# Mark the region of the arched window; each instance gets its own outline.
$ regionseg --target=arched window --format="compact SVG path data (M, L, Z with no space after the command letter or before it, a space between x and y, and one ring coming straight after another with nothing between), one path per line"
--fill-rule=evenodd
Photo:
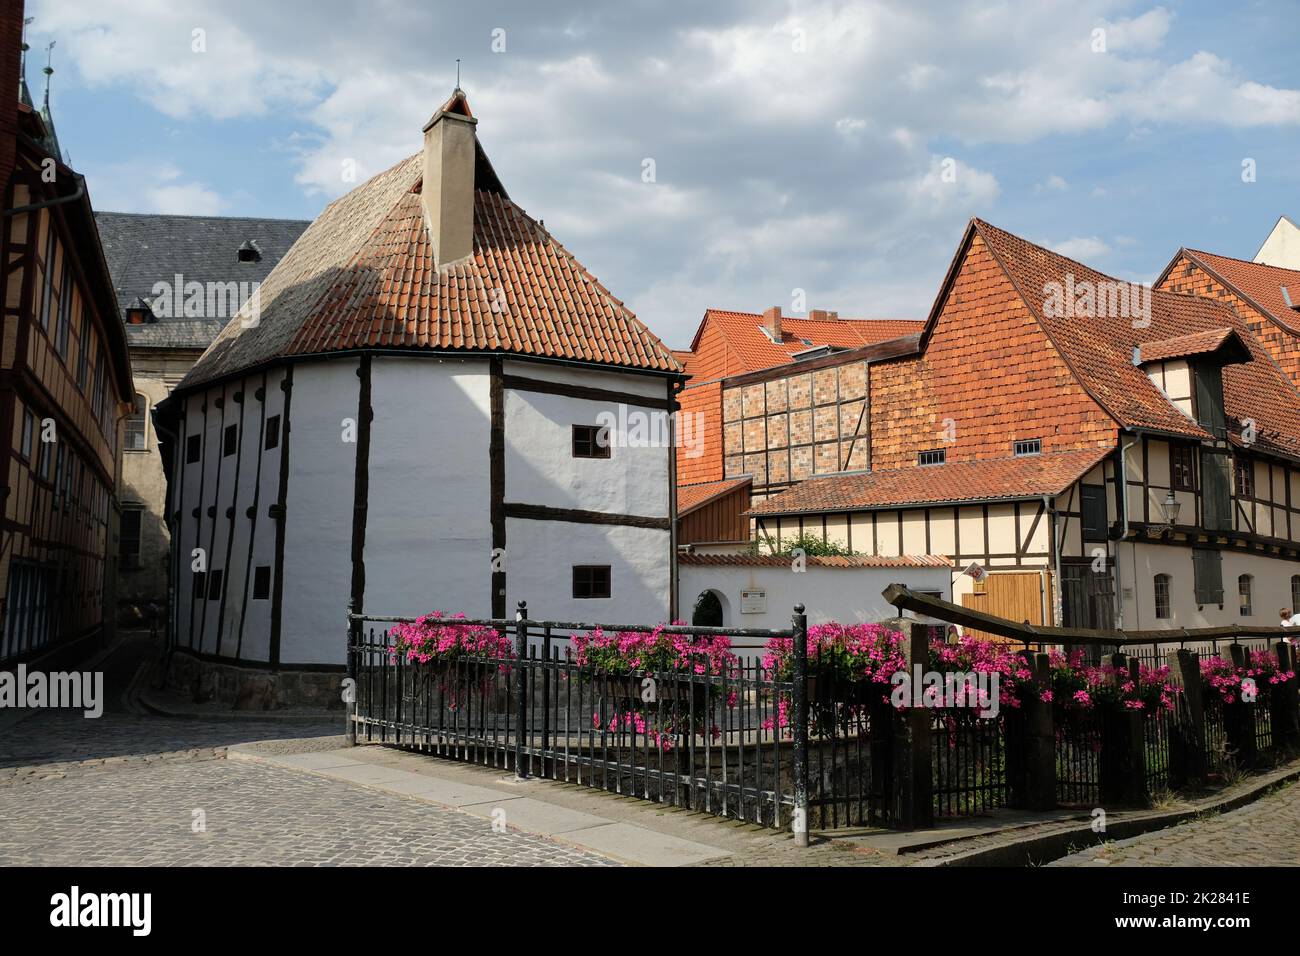
M1154 579L1155 615L1157 619L1167 619L1171 617L1171 609L1170 595L1171 587L1171 576L1167 574L1157 574Z
M1238 582L1240 613L1241 616L1249 616L1253 614L1252 605L1252 591L1253 579L1251 575L1239 575Z
M125 449L135 451L147 450L147 423L148 401L144 395L138 393L135 397L135 410L125 421Z

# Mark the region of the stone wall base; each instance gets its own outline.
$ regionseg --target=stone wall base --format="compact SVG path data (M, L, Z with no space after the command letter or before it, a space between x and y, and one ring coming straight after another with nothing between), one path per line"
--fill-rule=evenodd
M343 712L345 706L342 700L343 671L331 672L285 670L272 671L267 669L205 660L183 652L171 653L167 666L166 689L186 695L196 704L215 702L229 704L234 711L269 711L301 707Z

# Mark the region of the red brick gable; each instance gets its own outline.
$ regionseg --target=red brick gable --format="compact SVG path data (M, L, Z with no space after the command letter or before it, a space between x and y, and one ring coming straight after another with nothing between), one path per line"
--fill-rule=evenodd
M1286 309L1279 289L1293 276L1293 284L1287 286L1295 301L1300 301L1300 272L1233 260L1183 248L1173 259L1156 282L1156 289L1218 299L1232 306L1273 359L1292 382L1300 386L1300 333L1295 333L1269 309ZM1290 325L1300 328L1300 313L1295 313ZM1248 274L1252 281L1243 281Z
M914 466L920 451L944 447L949 462L1004 458L1011 454L1013 440L1039 438L1044 452L1112 447L1117 435L1116 422L1085 392L980 235L971 233L960 249L930 325L923 356L878 364L871 370L872 468L878 470Z

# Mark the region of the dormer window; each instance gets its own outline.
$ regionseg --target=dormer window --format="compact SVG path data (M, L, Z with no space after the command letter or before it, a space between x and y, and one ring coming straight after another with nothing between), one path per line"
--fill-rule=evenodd
M261 251L255 242L251 240L245 240L240 246L237 252L238 261L250 263L261 261Z
M131 305L127 307L125 315L126 324L133 325L147 324L156 321L149 303L142 297L137 297Z

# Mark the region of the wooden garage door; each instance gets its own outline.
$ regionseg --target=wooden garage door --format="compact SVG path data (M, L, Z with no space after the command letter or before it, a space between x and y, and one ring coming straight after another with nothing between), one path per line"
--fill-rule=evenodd
M1043 586L1047 586L1050 595L1051 577L1049 572L990 572L985 579L983 592L962 594L962 606L1007 619L1016 623L1043 624ZM963 632L983 639L998 640L1008 640L1002 637L966 628Z

